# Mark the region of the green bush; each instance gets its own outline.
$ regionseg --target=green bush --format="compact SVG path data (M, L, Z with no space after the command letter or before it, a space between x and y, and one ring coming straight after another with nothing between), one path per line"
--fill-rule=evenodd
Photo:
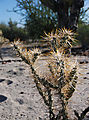
M30 37L30 38L34 39L41 38L39 37L43 36L45 30L48 34L48 32L52 31L52 29L55 29L54 24L54 22L46 19L47 18L43 18L43 19L36 16L32 18L31 19L26 21L26 25L25 25L27 30Z
M25 27L29 34L30 38L35 39L37 39L41 37L39 36L43 36L45 30L46 33L47 31L47 33L52 31L58 24L57 17L57 13L53 12L52 10L45 6L38 0L16 0L17 2L17 4L15 8L14 7L14 12L19 11L19 14L20 12L22 16L23 15L25 22Z
M77 38L80 42L83 48L85 48L89 47L89 25L84 23L80 24L79 23L78 33L78 37Z
M12 25L6 25L2 23L1 25L0 23L0 30L2 30L3 34L3 36L11 41L14 41L14 39L19 38L24 41L28 39L28 35L25 29L23 28L19 28L15 25L14 24L13 22Z

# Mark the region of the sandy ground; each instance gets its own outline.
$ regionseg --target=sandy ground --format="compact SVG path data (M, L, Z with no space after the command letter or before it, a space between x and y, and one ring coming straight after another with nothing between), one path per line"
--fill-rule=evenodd
M12 53L13 49L11 49L8 47L7 49L5 48L2 49L3 55L4 60L12 60L12 62L7 62L6 64L2 64L0 60L0 94L1 98L0 103L0 120L40 120L42 119L40 118L45 118L41 120L46 120L44 119L47 118L47 111L46 107L43 102L43 101L36 88L31 74L30 71L29 66L23 62L19 62L20 58L16 57L15 53ZM3 97L4 96L6 97Z
M0 120L48 120L48 112L47 108L44 103L41 97L38 92L33 79L28 65L23 62L22 62L20 58L16 56L15 52L12 48L8 46L7 48L5 47L2 48L2 55L4 59L4 60L8 61L6 64L2 64L2 63L0 59ZM69 111L69 116L72 116L69 118L76 120L73 115L73 110L77 110L80 113L87 107L89 106L89 58L84 56L80 57L78 55L78 61L83 64L79 64L80 69L79 74L78 82L76 88L76 89L73 95L69 101L68 107ZM88 120L89 120L89 118L85 119Z

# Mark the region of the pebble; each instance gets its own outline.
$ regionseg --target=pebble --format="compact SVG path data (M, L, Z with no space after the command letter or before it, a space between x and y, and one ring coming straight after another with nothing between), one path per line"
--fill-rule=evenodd
M7 97L3 95L0 95L0 103L6 101L7 99Z
M7 85L9 85L13 83L13 81L9 80L7 80Z
M22 105L23 103L24 105L24 101L21 99L16 99L17 102Z
M0 79L0 83L6 80L4 79Z

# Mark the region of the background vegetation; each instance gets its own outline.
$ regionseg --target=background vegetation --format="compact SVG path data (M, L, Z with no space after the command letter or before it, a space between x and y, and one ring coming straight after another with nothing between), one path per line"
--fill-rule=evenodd
M83 23L84 22L80 23L79 24L78 30L78 34L77 38L84 49L85 48L89 48L89 24Z
M28 35L27 31L23 28L19 27L17 27L17 23L16 22L12 22L11 18L8 23L8 25L7 25L3 23L0 24L0 30L2 30L3 34L3 36L11 41L12 41L17 38L19 38L24 41L28 39Z
M44 35L44 31L48 32L46 33L53 31L51 30L55 30L58 26L58 22L57 20L58 18L57 13L52 11L52 10L45 6L39 1L41 0L34 1L36 0L28 0L28 2L24 1L22 3L22 0L16 0L17 2L17 4L15 8L13 8L13 12L20 13L24 18L25 23L23 28L21 27L18 28L17 25L17 23L12 21L11 18L8 22L8 25L6 25L3 23L0 24L0 28L3 32L3 36L6 38L7 38L11 41L12 41L16 38L20 38L20 39L25 41L29 39L29 38L34 39L39 39ZM88 23L85 19L85 17L87 18L89 17L86 17L86 14L88 10L88 8L82 8L81 11L80 17L78 30L77 33L78 31L78 36L77 38L82 46L85 47L85 46L89 46L89 42L88 37L89 27Z

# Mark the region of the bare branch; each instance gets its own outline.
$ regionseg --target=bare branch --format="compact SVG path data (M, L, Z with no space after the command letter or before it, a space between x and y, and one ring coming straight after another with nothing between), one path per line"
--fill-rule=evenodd
M49 8L53 10L53 12L56 12L58 9L58 3L54 0L40 0L42 4L43 4Z

